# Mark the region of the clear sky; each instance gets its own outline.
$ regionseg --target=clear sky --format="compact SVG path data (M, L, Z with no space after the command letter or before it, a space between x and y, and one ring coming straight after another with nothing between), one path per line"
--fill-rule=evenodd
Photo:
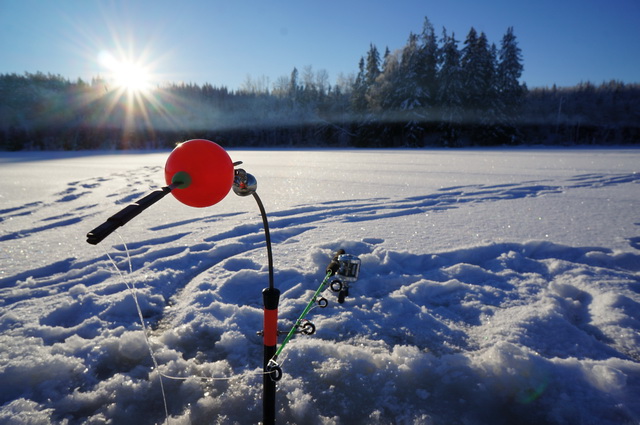
M238 89L249 75L253 78L267 77L273 83L279 76L289 76L294 66L301 70L310 65L315 70L326 69L333 84L340 73L355 73L360 56L365 56L371 42L383 53L386 46L393 50L404 46L410 32L421 32L425 16L429 18L439 36L444 26L462 42L472 26L487 34L489 41L498 44L508 27L512 25L523 54L525 71L522 79L529 87L574 85L582 81L601 82L616 79L625 82L640 82L640 0L393 0L172 0L0 0L0 73L42 72L62 75L71 80L86 79L106 73L105 54L120 58L124 56L145 66L158 81L204 83Z

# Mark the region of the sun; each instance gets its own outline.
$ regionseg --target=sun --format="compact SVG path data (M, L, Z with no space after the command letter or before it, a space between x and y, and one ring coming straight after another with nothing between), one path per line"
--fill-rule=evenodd
M128 59L118 59L108 52L101 52L98 58L99 62L105 69L107 74L107 78L114 84L115 88L126 91L130 94L145 94L152 89L153 76L148 67L141 63Z
M156 70L159 63L146 49L139 57L132 54L132 49L117 49L113 51L102 50L96 58L101 70L100 80L100 89L93 92L97 99L102 99L105 110L105 123L119 120L124 133L128 137L138 131L144 131L145 137L155 132L154 128L163 120L175 123L167 107L171 102L171 98L160 85L160 74Z
M114 82L119 86L126 89L127 91L136 92L147 92L150 88L150 75L145 69L133 63L125 62L121 62L114 71Z

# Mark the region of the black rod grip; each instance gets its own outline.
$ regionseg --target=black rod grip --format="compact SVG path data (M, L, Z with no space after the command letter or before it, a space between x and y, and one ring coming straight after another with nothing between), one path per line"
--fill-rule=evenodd
M87 235L87 241L89 244L96 245L117 229L125 224L150 206L157 202L173 190L169 185L160 189L156 190L135 202L129 205L108 219L102 224L91 231Z

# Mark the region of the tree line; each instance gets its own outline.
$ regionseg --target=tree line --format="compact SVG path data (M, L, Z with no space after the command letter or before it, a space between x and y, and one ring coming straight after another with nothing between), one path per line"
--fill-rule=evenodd
M444 28L439 36L426 18L421 34L410 33L406 45L392 53L387 47L382 55L373 43L359 61L357 73L348 76L340 75L332 85L327 72L307 66L271 83L268 79L248 77L238 90L230 90L224 86L171 83L147 93L130 93L97 76L88 82L79 79L73 82L58 75L34 73L0 75L0 149L112 149L172 147L176 142L200 137L218 141L226 146L313 146L368 147L481 146L525 144L626 144L640 141L640 85L612 81L597 85L587 82L568 88L549 87L528 89L522 81L523 56L512 27L508 29L498 45L489 42L486 35L471 28L462 42Z

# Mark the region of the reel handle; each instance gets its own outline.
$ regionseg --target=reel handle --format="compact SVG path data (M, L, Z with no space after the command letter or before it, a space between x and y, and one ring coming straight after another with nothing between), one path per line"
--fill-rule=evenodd
M340 264L338 260L338 256L345 254L345 250L343 249L339 249L334 256L329 264L326 269L326 273L327 273L331 272L331 276L333 276L338 272L340 268Z

